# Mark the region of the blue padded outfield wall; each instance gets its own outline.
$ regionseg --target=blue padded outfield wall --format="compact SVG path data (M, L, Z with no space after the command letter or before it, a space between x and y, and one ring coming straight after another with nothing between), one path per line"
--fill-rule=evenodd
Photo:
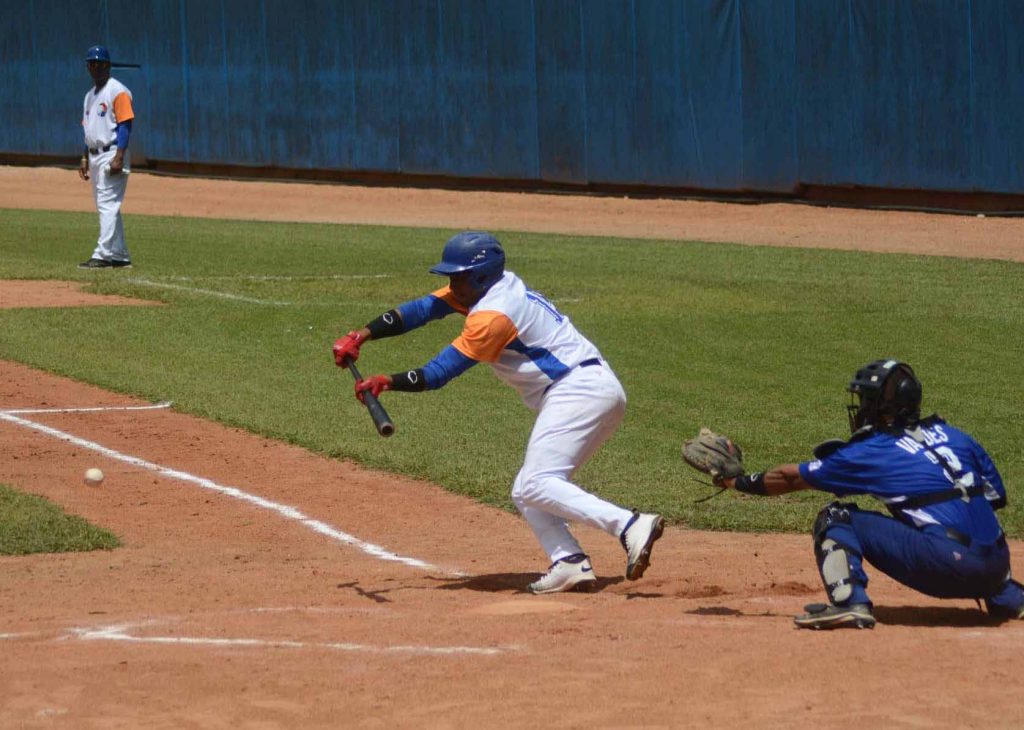
M1 154L71 157L81 149L80 102L90 83L82 57L92 43L108 45L115 61L141 64L141 69L114 69L134 92L138 121L133 146L152 161L599 185L642 185L723 191L793 192L803 184L1024 194L1024 0L22 0L0 25Z

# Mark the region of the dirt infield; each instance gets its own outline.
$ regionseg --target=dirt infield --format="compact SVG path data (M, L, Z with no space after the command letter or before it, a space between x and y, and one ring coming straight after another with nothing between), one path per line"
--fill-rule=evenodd
M614 538L580 529L602 581L596 594L532 597L519 590L546 566L530 532L519 517L451 495L436 485L383 475L175 412L172 405L150 404L0 361L0 481L46 497L123 537L124 547L111 552L0 558L0 728L252 728L391 727L1014 728L1024 726L1024 622L994 626L968 601L935 601L912 592L873 572L872 592L880 624L874 631L809 632L793 629L790 616L822 595L808 536L710 533L671 528L657 545L647 577L635 583L623 581L624 554ZM926 230L958 238L943 253L1022 260L1015 221L831 210L794 206L681 205L655 223L621 200L606 233L786 244L756 226L746 238L734 237L735 216L773 218L783 240L789 213L817 239L831 240L836 213L864 218L865 246L907 245L926 253ZM360 198L342 220L412 225L407 195L429 197L429 192L158 178L137 173L129 187L127 213L169 212L255 218L254 187L260 185L283 218L313 220L327 205L307 190L332 199ZM436 193L436 211L419 225L569 231L597 224L600 199L532 195L515 226L509 204L477 194ZM29 170L62 191L65 185L89 207L88 192L65 170ZM959 250L971 226L1007 232L994 246ZM18 172L0 167L2 205L32 207L33 199L11 198L10 181ZM108 477L98 489L85 486L80 477L89 466L100 466ZM716 218L726 221L716 235L669 234L668 230L695 230ZM210 187L199 208L174 192ZM0 300L24 301L0 281ZM1024 544L1012 544L1015 562L1024 561ZM61 304L37 293L32 305ZM442 211L449 195L463 201ZM549 197L555 208L538 215Z
M134 299L115 295L102 295L83 291L81 283L48 280L42 281L8 280L0 282L0 309L15 308L68 307L87 306L153 306L159 303Z
M544 194L470 192L314 184L216 180L160 176L136 172L131 179L124 207L126 213L266 220L353 223L420 227L477 228L681 240L692 240L988 258L1024 261L1024 219L874 211L789 204L748 205L699 201ZM72 171L53 168L19 168L0 165L0 207L94 211L89 187Z

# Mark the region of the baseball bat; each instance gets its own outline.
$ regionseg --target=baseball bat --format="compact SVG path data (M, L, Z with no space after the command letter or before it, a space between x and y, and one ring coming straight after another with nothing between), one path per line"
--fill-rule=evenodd
M363 403L366 407L379 434L383 437L389 437L394 433L395 427L389 416L377 398L370 391L363 391ZM356 382L362 381L362 376L352 359L346 358L347 366Z

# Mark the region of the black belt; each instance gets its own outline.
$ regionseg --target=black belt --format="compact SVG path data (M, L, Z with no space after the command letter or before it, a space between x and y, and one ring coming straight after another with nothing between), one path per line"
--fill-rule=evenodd
M600 358L592 358L579 362L576 367L587 367L601 365L601 361ZM544 393L545 393L557 382L570 373L573 368L570 368L565 371L556 379L545 388Z
M101 152L105 152L109 151L114 146L114 142L101 148L89 148L89 153L93 155L99 154Z

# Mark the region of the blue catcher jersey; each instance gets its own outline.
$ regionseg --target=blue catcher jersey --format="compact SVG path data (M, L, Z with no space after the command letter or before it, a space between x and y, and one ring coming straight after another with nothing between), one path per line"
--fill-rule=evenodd
M865 494L881 500L896 517L917 527L933 524L954 528L983 544L993 544L1003 532L990 502L1005 503L1005 489L1001 478L991 459L981 446L968 435L935 416L922 422L921 427L927 447L908 434L873 432L863 438L855 439L824 459L799 464L800 476L814 488L841 496ZM985 497L974 497L968 502L957 498L914 509L900 508L900 503L914 497L949 490L954 486L954 477L942 463L943 458L954 472L962 474L960 480L966 487L985 485Z

